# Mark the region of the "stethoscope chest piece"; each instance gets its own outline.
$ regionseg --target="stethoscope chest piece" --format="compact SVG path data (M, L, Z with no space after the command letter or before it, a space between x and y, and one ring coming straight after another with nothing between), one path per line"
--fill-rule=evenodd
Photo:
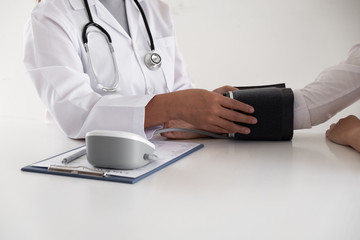
M156 70L160 68L161 66L162 61L161 60L161 56L153 51L152 51L145 55L145 60L144 58L145 64L150 70Z

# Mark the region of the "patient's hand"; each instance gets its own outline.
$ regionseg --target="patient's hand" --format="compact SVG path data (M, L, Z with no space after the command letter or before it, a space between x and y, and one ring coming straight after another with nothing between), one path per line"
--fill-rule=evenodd
M326 132L326 136L332 141L338 144L349 146L353 147L356 150L360 152L360 119L353 115L351 115L347 117L339 120L337 124L332 124L328 130Z

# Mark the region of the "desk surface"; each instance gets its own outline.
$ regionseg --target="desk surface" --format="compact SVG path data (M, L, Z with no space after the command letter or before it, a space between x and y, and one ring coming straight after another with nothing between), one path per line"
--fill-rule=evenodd
M294 240L313 239L319 240L360 239L360 154L349 148L334 144L326 140L323 133L312 130L296 131L292 142L252 142L205 139L193 141L202 143L206 146L201 150L133 185L23 172L19 168L37 161L84 144L82 141L68 139L53 125L49 125L33 120L7 119L1 118L0 122L1 140L1 156L0 239L172 239L290 239Z

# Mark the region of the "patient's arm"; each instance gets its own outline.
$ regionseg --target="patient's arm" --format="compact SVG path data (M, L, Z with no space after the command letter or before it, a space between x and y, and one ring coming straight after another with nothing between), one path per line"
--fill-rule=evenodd
M360 98L360 42L351 49L348 57L344 62L324 70L319 75L315 81L300 89L294 90L294 129L311 128L311 127L322 123L328 120L338 112L349 106Z

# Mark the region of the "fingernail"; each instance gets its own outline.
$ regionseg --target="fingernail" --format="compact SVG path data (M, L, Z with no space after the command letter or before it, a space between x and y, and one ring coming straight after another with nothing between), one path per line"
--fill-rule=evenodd
M254 119L252 119L252 124L256 124L258 122L256 118Z
M245 129L244 132L244 134L249 134L250 133L250 129Z

